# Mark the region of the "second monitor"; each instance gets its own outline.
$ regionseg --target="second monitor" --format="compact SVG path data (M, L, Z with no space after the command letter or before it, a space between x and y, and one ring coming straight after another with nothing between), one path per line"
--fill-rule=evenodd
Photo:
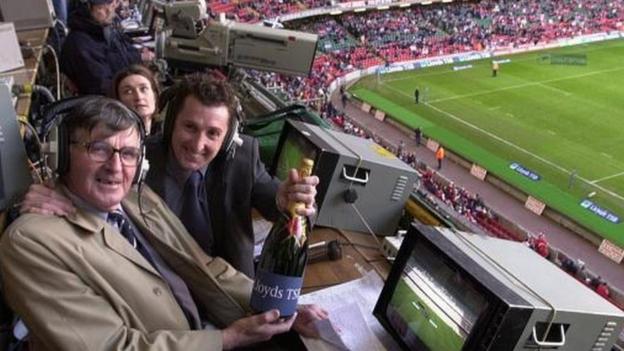
M272 174L284 180L289 169L297 168L303 156L315 160L314 172L320 179L316 200L318 208L316 224L335 228L365 232L371 231L379 235L394 235L405 204L417 179L416 171L400 160L396 156L370 140L296 121L287 121L282 132L273 164Z

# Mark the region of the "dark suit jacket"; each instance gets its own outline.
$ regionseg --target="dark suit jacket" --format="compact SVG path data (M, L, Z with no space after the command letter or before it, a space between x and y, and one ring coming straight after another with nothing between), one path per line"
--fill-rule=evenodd
M104 27L95 23L91 18L86 6L80 5L70 16L69 21L70 33L65 40L61 51L60 60L61 70L77 87L80 94L96 94L107 95L112 92L111 82L116 73L132 64L141 64L141 57L139 51L133 47L131 41L114 25L109 26L111 30L108 38L104 33Z
M253 278L254 275L253 259L254 237L252 223L252 208L258 210L266 220L275 221L280 214L275 201L279 180L269 175L264 164L260 160L257 140L251 137L242 135L243 143L237 150L233 159L226 160L224 155L219 155L210 163L206 179L206 189L215 244L213 255L221 257L230 263L238 270ZM164 193L164 183L166 172L166 163L168 151L162 142L162 136L158 135L149 139L147 143L146 155L150 163L150 169L147 175L146 182L152 189L162 197Z

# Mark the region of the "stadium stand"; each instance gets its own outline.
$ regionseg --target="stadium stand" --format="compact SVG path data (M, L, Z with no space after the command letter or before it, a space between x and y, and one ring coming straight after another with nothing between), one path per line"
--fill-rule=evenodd
M329 100L328 86L336 79L356 70L392 63L463 52L491 50L509 47L529 46L587 34L624 29L624 2L605 0L571 0L565 1L521 0L515 1L485 0L483 1L421 6L383 11L370 11L362 14L350 13L340 16L322 16L285 23L285 27L320 34L318 50L309 78L289 77L278 74L253 71L247 71L260 84L292 101L307 103L319 111L321 116L346 133L372 139L389 150L396 151L398 141L390 141L380 138L335 109ZM423 165L412 152L401 152L397 156L420 172L423 188L456 216L481 228L484 233L504 239L525 242L540 255L556 264L601 296L623 309L621 292L614 291L600 276L593 273L581 262L550 246L546 235L529 233L492 211L483 200ZM253 23L309 9L332 6L333 0L311 0L289 1L213 0L208 2L209 13L215 18L221 13L242 22Z
M334 80L356 70L399 62L458 53L534 46L576 36L624 29L624 3L605 0L571 0L567 1L521 0L516 1L484 0L485 1L441 4L359 13L347 13L340 16L318 16L284 23L284 27L320 34L316 57L309 78L290 77L272 73L249 71L249 75L273 92L292 101L306 103L317 110L321 116L340 129L350 134L372 139L389 150L396 151L398 141L383 139L367 130L345 115L338 112L330 102L328 87ZM430 197L463 221L474 224L490 235L505 239L525 242L539 254L565 269L573 259L549 245L545 235L535 235L495 213L475 195L450 182L434 171L423 167L414 154L403 152L397 156L421 172L423 184ZM291 2L276 0L261 2L220 0L209 2L209 11L214 17L221 13L240 21L252 23L310 9L335 6L335 1L303 0ZM624 307L619 301L624 301L622 293L610 289L607 283L584 267L587 277L579 280L619 307Z

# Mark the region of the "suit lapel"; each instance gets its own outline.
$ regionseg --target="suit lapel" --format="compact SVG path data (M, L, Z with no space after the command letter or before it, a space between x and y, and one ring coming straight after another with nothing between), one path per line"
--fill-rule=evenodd
M94 214L78 210L73 214L66 216L67 220L76 226L82 228L85 232L94 234L101 233L105 245L122 256L148 271L159 276L159 274L145 258L141 255L139 251L132 247L130 243L116 230L105 222L102 218Z
M155 269L141 254L141 253L130 244L127 239L122 236L119 232L108 225L105 225L103 229L103 235L105 244L111 249L137 265L158 276L161 276Z
M168 256L162 251L163 247L169 253L172 249L170 245L173 245L165 239L164 230L171 230L163 227L163 221L166 218L160 218L156 209L159 204L156 200L151 197L156 195L151 190L143 189L144 193L140 200L142 206L138 206L138 193L134 191L130 193L126 199L122 203L125 212L132 220L136 227L140 230L144 237L166 262ZM191 258L184 254L180 250L176 250L179 255L187 257L187 262L193 262Z
M139 229L146 239L151 243L153 247L165 261L173 267L177 267L179 261L172 263L171 259L182 260L190 267L201 268L196 259L204 254L202 250L198 245L191 245L186 241L177 236L179 233L171 233L172 226L165 223L172 218L162 216L157 207L164 205L154 192L150 189L146 188L141 199L141 206L139 209L137 193L133 191L122 204L125 211ZM193 241L189 234L187 234L189 240ZM182 224L180 223L180 229L183 230Z

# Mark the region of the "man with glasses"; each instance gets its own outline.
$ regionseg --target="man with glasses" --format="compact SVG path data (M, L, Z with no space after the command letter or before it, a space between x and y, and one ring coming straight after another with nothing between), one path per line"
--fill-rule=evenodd
M171 99L163 134L151 136L146 145L146 151L150 166L146 181L150 188L163 198L169 207L182 221L188 230L208 255L221 257L238 270L251 277L255 276L254 263L254 249L255 237L252 220L252 209L256 210L267 220L276 221L281 211L286 211L289 202L300 202L307 205L299 210L301 215L313 216L318 177L314 176L297 179L295 170L291 170L290 178L282 182L269 175L259 156L258 141L251 137L242 135L242 144L232 153L226 150L227 140L235 128L236 116L236 106L234 92L228 83L211 75L197 73L183 77L175 87L175 96ZM74 210L71 201L52 189L39 185L33 185L25 196L20 211L25 212L36 212L46 214L66 215Z
M69 136L68 161L67 169L60 170L59 189L75 203L77 211L64 217L27 214L20 217L7 229L0 243L0 274L7 302L24 321L31 332L31 346L33 350L108 350L131 349L154 350L195 350L230 349L269 339L272 335L287 331L293 324L298 331L310 336L309 322L326 316L325 312L315 306L304 306L296 318L281 320L276 310L251 316L248 303L253 282L221 259L205 255L178 219L152 191L145 187L139 195L134 186L142 157L143 134L138 117L120 102L102 97L94 97L72 110L62 122Z

